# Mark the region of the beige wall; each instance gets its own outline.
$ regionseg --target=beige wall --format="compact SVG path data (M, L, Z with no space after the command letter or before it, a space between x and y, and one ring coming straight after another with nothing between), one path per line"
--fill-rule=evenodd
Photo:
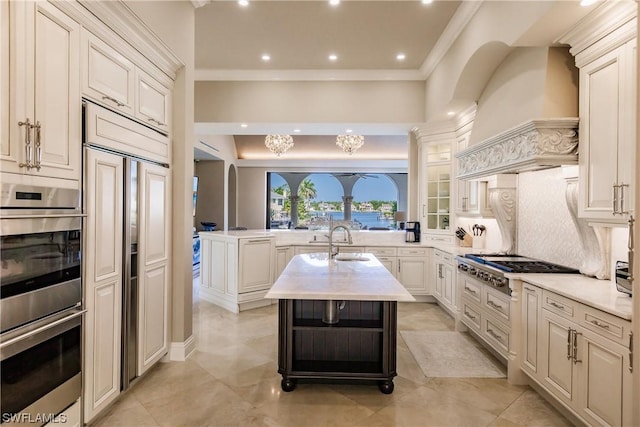
M201 222L215 222L218 230L224 229L226 223L225 218L225 162L220 159L215 161L200 161L195 164L195 174L199 179L198 194L195 221L197 231L202 231Z
M173 121L172 182L173 252L172 275L171 342L176 343L183 343L193 336L192 313L192 226L193 222L192 205L193 151L194 60L195 15L192 3L185 1L126 1L127 5L153 30L185 65L178 73L174 88L173 107Z
M237 195L237 225L246 227L249 229L262 229L266 228L266 177L267 169L263 168L243 167L237 168L237 186L238 190Z
M377 81L295 82L258 82L234 81L232 82L196 82L196 122L321 122L418 123L423 120L425 100L424 81L381 82Z

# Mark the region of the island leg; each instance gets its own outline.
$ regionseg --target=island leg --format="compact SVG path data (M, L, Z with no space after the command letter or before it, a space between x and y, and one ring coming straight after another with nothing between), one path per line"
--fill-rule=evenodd
M296 386L297 383L295 379L289 378L283 375L283 378L281 382L281 386L282 390L286 392L290 392L294 390Z
M380 390L383 394L390 394L393 392L394 388L394 384L392 379L388 379L390 380L383 380L378 382L378 386Z

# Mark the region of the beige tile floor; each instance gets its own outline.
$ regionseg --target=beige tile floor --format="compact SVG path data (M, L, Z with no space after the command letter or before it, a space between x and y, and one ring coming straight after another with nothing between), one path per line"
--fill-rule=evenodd
M185 362L160 363L119 399L95 425L100 427L117 426L346 426L435 426L439 427L454 426L571 426L569 422L528 387L509 385L505 379L451 378L426 378L400 336L398 342L397 376L393 395L383 395L375 385L317 384L299 384L294 392L286 393L280 390L280 377L277 373L277 305L233 314L206 302L198 302L195 292L194 331L197 341L197 351ZM398 330L453 330L453 320L434 304L406 303L399 306Z

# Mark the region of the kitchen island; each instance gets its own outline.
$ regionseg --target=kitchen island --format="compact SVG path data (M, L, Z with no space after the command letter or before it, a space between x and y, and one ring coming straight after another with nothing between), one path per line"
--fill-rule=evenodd
M386 394L392 393L396 367L397 302L415 300L385 267L371 253L341 254L330 260L328 253L312 253L295 256L288 265L264 298L279 299L279 372L282 376L281 386L284 391L293 391L298 379L345 380L359 380L376 381L381 391Z

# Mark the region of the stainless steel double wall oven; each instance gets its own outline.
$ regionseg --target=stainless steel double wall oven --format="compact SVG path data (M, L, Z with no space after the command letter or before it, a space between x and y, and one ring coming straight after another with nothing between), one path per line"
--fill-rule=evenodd
M79 190L61 187L35 187L11 184L1 184L0 226L1 237L0 316L0 374L1 422L6 425L18 421L44 424L48 418L63 411L81 396L82 285L81 281L82 221Z

